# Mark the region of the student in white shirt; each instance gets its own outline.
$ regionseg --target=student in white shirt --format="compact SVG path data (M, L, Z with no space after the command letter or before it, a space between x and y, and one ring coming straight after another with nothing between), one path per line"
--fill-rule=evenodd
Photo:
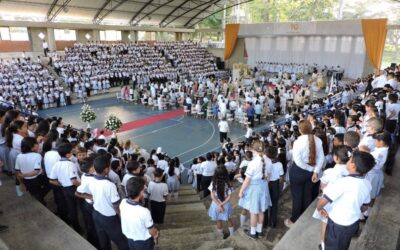
M264 227L269 226L276 229L278 214L278 208L280 192L281 188L279 187L283 184L284 180L284 174L283 167L282 163L278 161L278 149L272 146L268 146L266 150L266 154L268 158L272 160L271 171L271 175L269 179L268 184L272 204L271 208L264 212L265 217L264 220Z
M227 122L225 117L222 117L222 119L218 124L220 135L220 143L222 144L227 139L227 135L229 131L229 126L228 122Z
M264 144L260 141L257 140L252 143L251 150L254 156L247 168L245 174L245 179L239 191L239 206L240 206L250 212L250 222L251 226L249 231L245 234L252 239L255 239L263 235L263 231L264 213L271 204L268 188L266 180L268 179L267 170L265 170L271 166L266 166L263 156L264 150Z
M352 151L350 147L342 145L335 147L334 154L333 158L336 164L333 168L326 169L323 174L320 180L321 182L320 189L323 190L329 185L330 185L349 174L347 168L347 163L350 158L349 154L350 155ZM325 249L325 237L327 221L327 218L322 218L317 210L313 213L313 217L322 221L321 238L321 245L320 245L323 250ZM323 208L329 213L331 207L329 203Z
M389 146L391 143L391 137L389 132L385 131L383 132L374 134L373 137L375 141L375 149L371 153L375 160L375 164L373 168L366 174L365 178L370 181L372 187L371 194L371 202L368 209L364 215L368 217L371 209L373 206L376 198L379 196L380 192L384 185L384 176L383 169L388 157L389 150Z
M131 160L133 161L128 161L126 164L127 173L124 175L121 184L123 189L126 195L126 184L128 181L130 179L134 177L139 177L140 175L141 170L140 166L138 162Z
M369 119L368 120L366 126L366 133L361 140L359 145L359 149L367 152L371 152L375 150L375 141L373 137L374 134L379 132L382 131L383 127L383 123L381 119L379 118L373 117Z
M77 210L77 200L75 194L76 189L80 184L80 180L77 169L75 164L68 159L72 156L72 145L69 143L63 143L59 145L57 150L61 158L53 167L49 177L49 180L52 185L61 186L64 197L66 203L68 216L68 221L73 227L77 232L81 232L81 228L79 224Z
M214 160L213 162L213 157L211 153L207 153L206 156L206 161L202 162L200 166L201 175L201 186L203 190L203 197L206 197L211 194L207 187L209 187L210 184L214 175L215 170L216 166L216 162Z
M318 200L317 209L320 213L321 217L328 218L325 240L325 249L336 249L345 250L349 248L351 239L359 229L359 220L362 212L366 211L371 200L370 196L371 188L370 182L364 178L365 174L373 168L375 161L372 155L366 152L359 151L355 151L350 159L347 163L347 168L349 175L340 179L334 183L326 187L323 191L323 197ZM331 208L328 213L324 208L330 202Z
M98 249L100 248L99 242L94 224L93 217L93 199L86 199L82 198L84 200L79 203L82 213L87 234L87 239L92 245ZM81 177L81 184L80 186L84 187L88 185L88 183L94 180L94 175L95 171L93 165L93 160L99 155L91 154L90 156L80 161L80 167L83 173ZM82 197L77 196L80 198Z
M127 237L130 250L143 249L150 250L154 249L155 243L154 241L158 239L159 235L159 230L155 227L149 210L142 206L144 200L145 182L142 178L131 178L127 184L127 189L128 197L122 200L120 206L122 230L123 234Z
M155 224L163 224L164 220L166 205L166 197L168 196L169 190L168 192L168 187L166 183L161 182L164 172L160 169L156 169L154 173L154 181L151 181L148 186L147 191L149 195L150 205L151 211L151 215Z
M121 230L121 224L118 217L119 211L119 206L120 198L118 194L116 186L106 177L110 170L110 158L106 155L101 155L94 159L94 166L96 173L91 181L86 182L82 185L78 187L76 194L79 197L93 200L93 219L99 241L100 249L111 250L111 244L110 240L116 244L119 250L127 250L129 249L127 240Z
M293 201L291 218L285 220L285 224L288 228L296 221L312 202L312 183L318 182L318 175L324 163L325 157L321 139L314 135L312 131L312 126L310 122L302 119L299 123L299 130L301 134L293 144L293 163L289 171L289 175Z
M42 156L38 152L39 146L35 138L27 137L22 140L21 145L21 153L17 156L15 169L17 173L17 177L22 185L25 185L28 192L44 205L45 205L44 197L48 191L48 185L46 185L41 166Z
M398 95L394 93L388 95L388 102L386 105L386 114L385 129L392 134L394 134L400 111L400 104L398 101ZM394 135L392 135L393 139Z

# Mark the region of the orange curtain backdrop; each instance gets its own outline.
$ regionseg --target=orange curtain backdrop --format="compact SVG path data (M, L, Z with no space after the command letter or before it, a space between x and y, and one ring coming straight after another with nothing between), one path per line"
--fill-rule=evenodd
M224 60L225 60L229 59L232 55L236 45L238 35L240 24L227 24L225 28L225 43L224 56Z
M368 57L373 67L377 69L380 69L386 37L387 31L387 18L383 19L361 19L363 33Z

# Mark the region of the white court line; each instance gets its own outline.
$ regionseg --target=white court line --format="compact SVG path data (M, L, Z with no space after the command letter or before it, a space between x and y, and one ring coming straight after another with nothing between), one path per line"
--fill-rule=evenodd
M200 156L204 155L209 152L212 152L220 148L221 148L221 146L217 146L217 147L210 149L203 153L198 155L199 156L193 157L196 158ZM243 136L240 136L230 141L232 142L236 141L241 138L245 136L246 135L241 135ZM258 131L262 129L265 129L265 126L261 126L263 127L256 128L255 131ZM193 161L193 159L191 159L187 161L183 163L182 164L184 165L188 163ZM266 126L270 125L271 123L271 121L268 125L267 123Z
M149 132L135 136L132 137L132 139L138 138L141 137L151 134L158 132L162 130L170 128L176 126L184 124L184 122L178 121L178 123L176 124L171 125L158 129L153 130ZM128 131L123 131L126 132L130 132Z
M213 131L210 137L202 144L198 146L188 150L178 155L175 156L178 157L190 152L199 148L205 145L211 141L211 140L214 136L216 129L215 131L215 127L213 123L209 120L207 120L211 125L213 129Z

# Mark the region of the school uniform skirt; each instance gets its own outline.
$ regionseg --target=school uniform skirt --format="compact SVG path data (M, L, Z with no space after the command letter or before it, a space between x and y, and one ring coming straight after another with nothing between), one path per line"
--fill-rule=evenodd
M365 177L366 179L370 181L372 188L371 195L371 199L374 199L379 195L380 191L384 186L384 175L382 170L370 170Z
M6 171L11 171L11 167L9 170L8 163L8 157L10 149L10 148L5 145L5 143L4 143L0 145L0 159L3 163L4 165L3 169Z
M230 201L223 205L224 209L224 211L222 212L218 212L218 207L216 203L214 202L212 202L208 211L208 214L213 221L226 221L231 218L232 214L232 205Z
M169 192L176 191L178 191L180 186L180 184L177 176L175 175L173 176L168 176L167 180L167 184Z
M261 179L256 180L252 180L245 190L243 195L240 199L238 204L243 208L249 211L253 214L263 213L272 204L271 201L267 182Z

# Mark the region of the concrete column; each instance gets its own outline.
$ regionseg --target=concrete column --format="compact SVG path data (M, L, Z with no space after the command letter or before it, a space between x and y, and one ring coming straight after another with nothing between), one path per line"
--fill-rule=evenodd
M100 30L93 30L93 32L92 41L96 41L99 42L100 40Z
M56 50L56 44L54 30L53 28L47 28L47 41L49 46L49 50L54 51L52 50Z
M130 41L132 42L134 42L138 41L138 31L134 30L129 32L130 34Z
M123 43L129 43L130 40L129 39L130 32L128 31L121 31L121 39Z
M77 42L85 44L88 42L93 40L93 30L76 30L76 36ZM87 40L86 36L88 33L90 36L89 40L88 38Z
M46 40L49 44L47 33L47 29L45 28L41 28L31 27L27 29L29 34L32 51L33 52L43 52L42 42L43 44L43 42L41 38L39 38L39 34L42 33L45 35L44 40Z
M182 41L182 32L175 32L175 41Z

